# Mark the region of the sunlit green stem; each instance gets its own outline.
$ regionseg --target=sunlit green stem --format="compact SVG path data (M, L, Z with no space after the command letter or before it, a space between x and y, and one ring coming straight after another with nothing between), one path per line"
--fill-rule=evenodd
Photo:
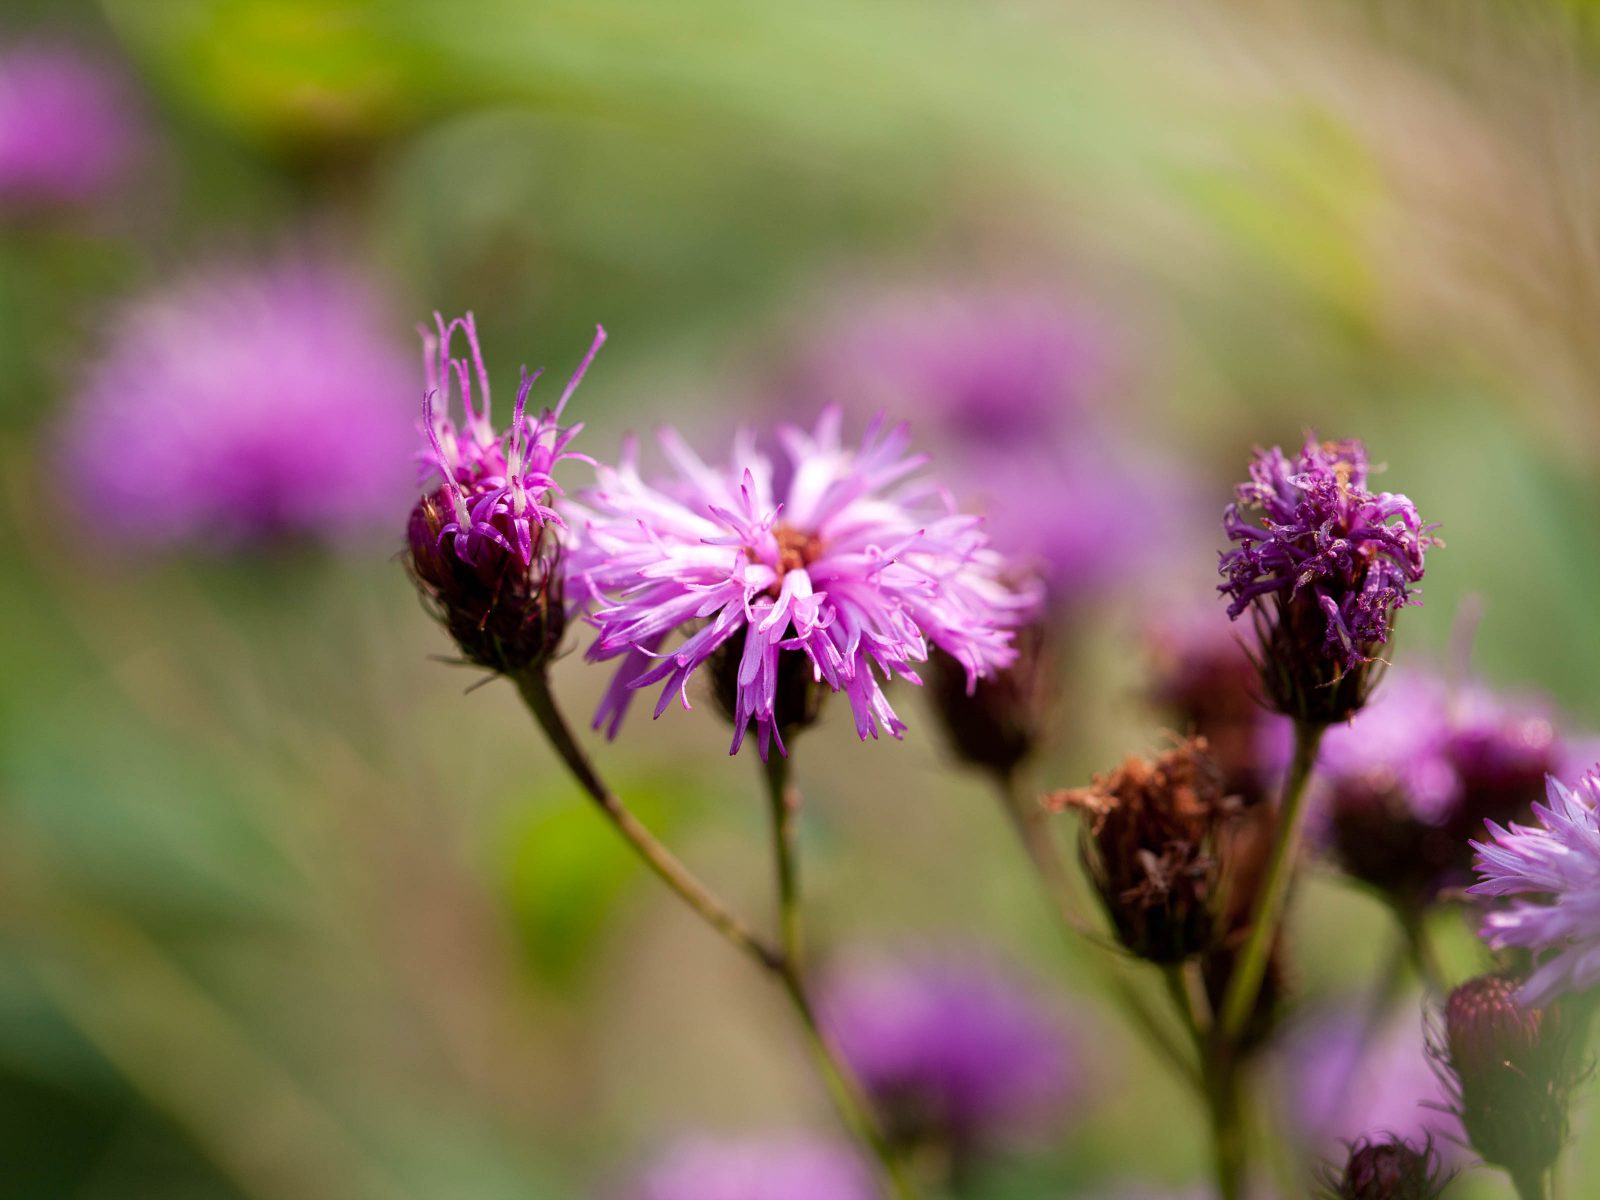
M523 700L567 769L606 817L652 871L718 933L770 971L780 968L782 955L736 916L665 846L631 812L604 783L581 746L577 743L551 692L545 670L535 667L513 676Z
M764 772L769 797L782 950L779 972L784 988L806 1032L808 1046L844 1124L877 1160L891 1195L897 1200L912 1200L917 1194L904 1164L886 1138L866 1096L829 1043L821 1027L806 983L798 861L798 821L801 803L797 789L791 786L789 761L784 755L774 753L767 759Z
M1228 1047L1236 1047L1255 1007L1292 880L1303 821L1304 801L1324 727L1301 722L1296 724L1293 758L1278 809L1276 829L1265 871L1250 919L1248 935L1228 982L1214 1031L1216 1039Z

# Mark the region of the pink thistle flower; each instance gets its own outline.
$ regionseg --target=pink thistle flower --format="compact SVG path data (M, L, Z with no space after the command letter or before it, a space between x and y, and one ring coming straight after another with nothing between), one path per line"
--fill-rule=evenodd
M614 737L635 690L663 682L657 717L677 694L688 709L687 682L700 667L720 655L732 686L733 754L753 722L763 758L773 740L784 754L783 727L797 724L779 700L799 663L813 683L848 696L860 738L904 732L879 682L897 676L920 684L915 668L936 645L962 666L969 687L1014 662L1013 628L1030 615L1038 600L1003 583L1004 561L988 544L978 518L958 514L942 492L917 474L924 460L907 454L907 429L874 422L858 449L843 446L839 411L830 409L811 432L785 426L778 435L790 464L783 484L748 434L737 439L732 460L725 470L708 466L670 429L659 438L679 477L658 487L642 479L631 443L620 466L598 468L598 483L572 511L578 517L572 571L590 592L596 637L590 660L623 659L594 723ZM688 635L674 650L662 650L669 636L680 629Z
M1600 984L1600 767L1595 767L1569 788L1552 777L1547 780L1547 802L1531 806L1536 825L1486 823L1489 839L1472 843L1481 880L1468 891L1485 897L1518 897L1509 906L1488 913L1481 932L1492 948L1516 947L1532 953L1540 963L1517 994L1517 1002L1526 1007L1544 1007L1562 993L1585 990Z
M422 429L428 446L421 454L421 483L428 490L414 508L408 526L408 566L418 586L469 661L506 673L544 661L558 646L566 625L560 541L546 530L565 528L552 503L561 490L552 474L557 464L568 457L591 461L567 449L582 426L560 426L561 414L606 337L601 328L554 408L530 417L527 400L541 372L522 372L511 423L503 437L492 425L490 388L472 314L447 322L436 313L434 331L423 328L425 390ZM452 341L458 330L464 337L469 358L452 357ZM451 415L458 393L462 414L459 425Z
M0 201L22 207L81 203L103 193L123 175L140 135L122 80L107 65L69 45L25 41L0 51Z

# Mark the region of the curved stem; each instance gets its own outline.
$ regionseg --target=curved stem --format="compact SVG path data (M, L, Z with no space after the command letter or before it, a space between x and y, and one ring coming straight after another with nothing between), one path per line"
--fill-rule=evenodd
M839 1115L853 1136L870 1150L879 1165L892 1196L899 1200L914 1200L916 1192L903 1163L889 1143L868 1100L825 1037L807 986L804 966L798 861L798 820L801 804L799 793L790 783L790 765L785 755L772 754L763 767L772 819L772 838L782 946L780 979L805 1031L809 1049L826 1084Z
M684 864L647 829L605 785L563 718L549 687L548 678L542 667L522 671L512 676L526 705L571 774L627 842L658 877L728 941L768 970L781 970L782 954L727 908Z
M1117 951L1079 917L1070 875L1049 830L1044 812L1025 798L1015 772L996 774L999 798L1065 931L1105 951L1110 956ZM1200 1092L1203 1086L1200 1070L1154 1012L1142 994L1127 980L1115 958L1108 958L1108 966L1103 976L1120 1006L1159 1057L1173 1069L1184 1083Z
M1251 916L1248 936L1228 981L1214 1033L1226 1046L1235 1046L1254 1009L1267 966L1269 954L1281 920L1292 876L1303 822L1304 799L1324 728L1300 722L1296 723L1294 753L1277 814L1277 825L1262 883Z

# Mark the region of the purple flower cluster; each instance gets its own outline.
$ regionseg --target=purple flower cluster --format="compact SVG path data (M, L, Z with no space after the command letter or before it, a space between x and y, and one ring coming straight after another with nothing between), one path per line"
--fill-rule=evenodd
M876 1200L878 1192L865 1166L847 1149L830 1142L803 1136L750 1138L739 1140L701 1136L686 1139L667 1149L621 1196L621 1200Z
M1509 906L1488 913L1481 932L1493 948L1516 947L1532 953L1540 963L1519 992L1518 1001L1529 1007L1542 1007L1564 992L1584 990L1600 984L1600 770L1598 766L1582 776L1572 788L1550 777L1547 803L1533 805L1534 825L1488 823L1489 840L1474 843L1481 880L1469 891L1490 898L1517 897Z
M0 203L19 207L80 203L101 194L119 178L130 161L139 133L121 80L105 64L69 45L26 41L0 51Z
M1389 1134L1421 1144L1431 1140L1448 1147L1448 1135L1458 1132L1454 1121L1443 1110L1449 1095L1432 1068L1422 1023L1413 1017L1372 1027L1365 1013L1351 1009L1325 1012L1292 1029L1284 1041L1279 1075L1289 1115L1300 1137L1314 1152L1332 1157L1357 1137Z
M753 722L763 758L773 740L784 754L780 679L800 665L814 681L848 697L861 738L905 729L885 696L878 676L919 681L914 664L926 661L931 643L959 662L971 686L1015 661L1012 628L1029 617L1036 601L1003 583L1004 561L989 546L977 518L958 514L935 486L915 474L924 460L908 455L906 429L874 423L857 449L842 444L840 413L830 409L811 432L787 426L778 434L789 461L781 476L748 435L738 439L728 467L709 467L671 430L659 439L678 472L675 481L648 484L638 471L636 446L629 446L619 467L598 466L598 484L575 505L572 571L587 592L598 637L588 653L591 661L622 660L594 723L614 736L636 690L662 682L657 716L678 696L688 709L687 681L715 656L729 663L734 753ZM688 635L674 650L663 649L671 633Z
M979 955L966 954L861 963L833 975L824 993L821 1007L823 1022L897 1138L909 1141L937 1140L956 1152L979 1148L1020 1131L1044 1129L1085 1093L1086 1082L1077 1050L1063 1020L1024 982Z
M1161 547L1151 539L1107 536L1111 526L1164 528L1161 514L1177 507L1171 466L1152 471L1149 447L1139 447L1117 427L1102 400L1115 358L1106 328L1071 305L1040 289L990 287L973 289L935 288L854 305L815 339L818 347L795 392L841 399L860 411L883 411L915 420L919 438L961 479L961 503L985 515L992 544L1045 578L1054 604L1085 598L1124 578L1131 564L1154 560Z
M1365 446L1357 440L1321 443L1309 436L1299 455L1291 460L1278 448L1256 452L1248 482L1237 486L1235 500L1224 513L1224 528L1234 548L1221 554L1220 569L1227 581L1218 589L1230 598L1229 617L1235 619L1254 607L1262 637L1261 661L1268 697L1285 714L1327 725L1357 710L1366 697L1362 686L1341 695L1328 693L1348 674L1359 681L1391 636L1398 608L1416 602L1414 585L1423 577L1425 551L1438 542L1405 495L1367 491L1368 464Z
M1333 727L1324 738L1314 788L1318 814L1328 840L1348 871L1406 904L1426 903L1442 888L1467 883L1470 865L1469 839L1482 831L1485 821L1504 821L1524 816L1543 791L1543 778L1563 760L1562 744L1546 707L1535 699L1499 694L1478 683L1454 690L1431 672L1406 670L1395 674L1381 696L1346 725Z
M108 349L91 369L65 434L65 455L80 503L93 505L96 525L118 538L142 545L198 543L223 547L290 536L330 539L385 521L406 487L404 468L411 436L405 408L396 401L412 389L407 357L389 339L385 314L367 283L348 269L289 256L269 263L202 270L162 290L128 301L114 319Z
M503 438L491 421L490 385L471 312L448 323L435 313L436 333L423 329L425 383L423 430L429 446L422 456L424 485L435 480L449 514L438 535L450 538L455 552L464 562L481 563L498 550L530 565L538 536L547 522L563 523L550 503L561 490L552 473L559 460L576 457L566 449L582 426L560 427L559 421L567 403L606 337L601 328L554 408L530 418L527 409L528 396L542 371L523 371L510 426ZM457 329L463 334L471 360L452 357L451 344ZM463 415L458 426L449 414L458 391ZM479 390L476 402L473 396L474 379Z

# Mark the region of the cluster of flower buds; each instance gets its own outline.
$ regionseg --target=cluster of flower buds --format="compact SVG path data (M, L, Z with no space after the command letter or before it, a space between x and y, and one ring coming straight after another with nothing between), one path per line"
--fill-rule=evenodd
M1536 1184L1529 1191L1528 1182L1540 1180L1555 1162L1568 1137L1569 1094L1578 1074L1571 1038L1559 1007L1536 1008L1518 1002L1518 982L1502 976L1482 976L1467 981L1452 992L1444 1006L1442 1035L1436 1032L1432 1049L1470 1145L1486 1162L1506 1169L1524 1195L1541 1193Z
M1429 1141L1420 1146L1390 1135L1375 1139L1363 1138L1350 1145L1345 1166L1327 1173L1327 1200L1437 1200L1448 1180L1442 1178L1438 1157Z
M1190 738L1151 760L1131 757L1109 774L1095 776L1090 786L1056 792L1044 801L1053 810L1077 809L1089 817L1083 844L1084 861L1120 941L1132 953L1153 963L1183 963L1215 946L1218 934L1224 883L1219 844L1224 826L1238 806L1224 791L1220 774L1207 754L1204 739Z
M1415 601L1415 585L1423 576L1425 550L1439 543L1405 495L1367 491L1368 461L1365 446L1357 440L1321 443L1310 437L1293 460L1277 448L1256 453L1248 482L1240 485L1223 521L1234 548L1222 554L1220 568L1227 581L1218 589L1230 598L1229 617L1252 613L1259 643L1255 654L1266 702L1302 725L1325 727L1346 719L1363 707L1383 665L1380 653L1391 638L1398 609Z

